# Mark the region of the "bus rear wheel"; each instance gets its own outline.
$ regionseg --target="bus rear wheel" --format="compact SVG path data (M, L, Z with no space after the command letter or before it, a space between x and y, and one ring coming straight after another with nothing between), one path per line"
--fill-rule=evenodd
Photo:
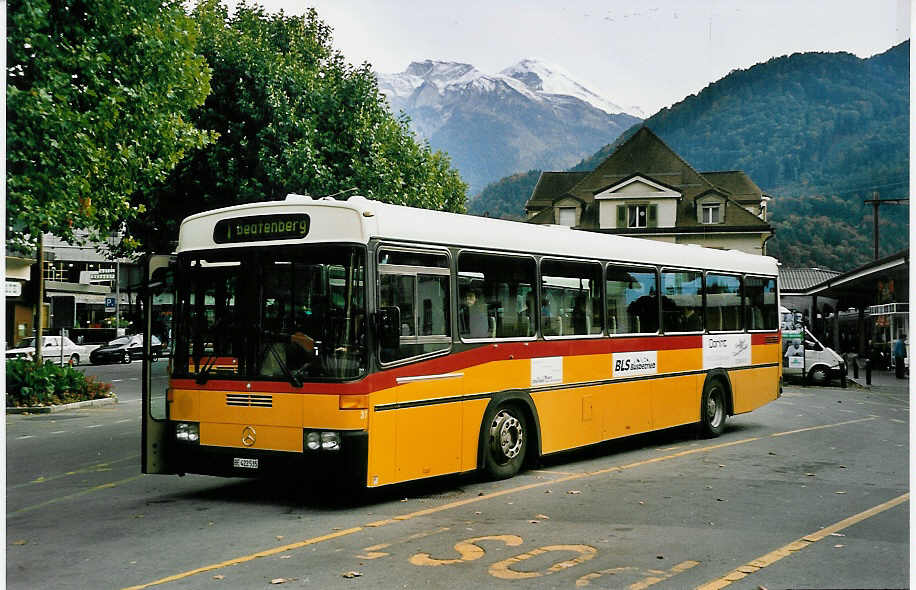
M507 405L499 407L490 421L485 425L487 446L485 456L485 470L493 479L506 479L512 477L519 471L524 461L527 448L527 422L524 414L516 407Z
M727 416L725 401L725 391L720 381L716 380L711 380L705 385L701 403L701 421L700 425L702 436L710 438L718 437L723 431Z

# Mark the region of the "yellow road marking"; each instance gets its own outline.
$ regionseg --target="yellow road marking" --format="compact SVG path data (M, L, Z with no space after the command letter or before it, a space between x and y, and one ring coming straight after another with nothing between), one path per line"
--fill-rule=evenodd
M44 483L77 474L89 472L108 471L108 467L113 464L131 460L137 459L139 455L133 455L131 456L104 462L91 464L77 469L56 475L48 476L40 476L30 481L19 484L8 486L8 489L15 489L39 483Z
M655 572L651 572L654 574L628 586L627 590L643 590L655 584L666 580L699 564L698 561L688 560L676 565L667 571Z
M385 549L394 545L408 542L450 530L450 527L441 527L433 530L419 532L408 536L402 539L367 547L363 550L365 554L356 555L358 558L367 559L375 559L387 556L390 554L379 550Z
M361 531L363 527L356 527L344 530L271 549L210 565L186 572L170 576L145 584L129 587L124 590L137 590L182 579L193 575L240 564L260 558L277 554L348 535Z
M644 590L653 585L671 578L680 573L696 566L701 562L691 560L687 560L676 565L667 571L650 569L651 570L642 570L650 575L628 586L626 590ZM591 581L606 575L615 575L634 570L639 571L639 568L630 566L606 569L596 572L590 573L580 577L576 582L576 587L584 587L590 585Z
M619 567L611 568L590 573L583 576L576 581L576 587L583 587L589 585L591 580L599 578L606 575L614 575L632 570L637 570L638 568L631 566L625 566L623 567Z
M139 474L118 481L106 483L86 489L76 493L56 498L34 505L22 508L13 512L8 512L6 516L8 518L37 509L59 502L69 500L80 497L93 492L114 487L140 478L143 474Z
M591 559L597 554L597 549L587 545L554 545L537 548L530 551L501 561L490 566L488 571L490 575L502 579L513 580L533 578L552 574L573 567ZM553 564L544 572L529 572L513 570L511 566L522 561L553 551L580 553L578 557Z
M177 574L138 586L129 587L123 590L137 590L189 577L201 573L250 561L257 558L317 543L358 532L366 528L372 528L385 526L483 501L540 487L552 486L570 481L621 471L659 462L761 440L766 437L751 437L745 439L695 448L668 455L595 471L570 475L551 480L532 483L487 493L483 495L465 499L371 523L343 531L270 550L259 552ZM848 421L768 435L772 437L846 425L853 423L874 420L878 416L872 416L863 419Z
M430 553L419 553L412 556L409 560L410 563L417 566L439 566L456 564L462 562L474 561L481 558L485 555L485 550L476 543L483 541L500 541L504 543L508 546L518 546L523 542L522 538L515 535L491 535L472 538L460 541L454 545L454 549L459 553L461 557L457 559L446 559L442 560L431 558Z
M873 415L866 418L856 419L829 425L823 425L810 427L789 431L771 434L770 437L776 437L823 429L826 428L863 422L874 420L879 417Z
M824 528L759 557L735 569L724 576L697 587L697 590L718 590L744 578L749 575L815 543L830 535L867 519L907 501L909 497L909 492Z
M365 548L363 554L358 554L357 557L361 559L371 560L388 556L390 553L378 551L381 549L385 549L390 547L391 543L384 543Z

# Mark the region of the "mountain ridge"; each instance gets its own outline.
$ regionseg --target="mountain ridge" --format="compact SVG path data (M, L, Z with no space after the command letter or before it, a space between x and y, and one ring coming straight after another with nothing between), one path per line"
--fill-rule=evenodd
M411 129L437 149L447 152L469 186L469 194L475 194L487 184L516 170L546 166L558 162L565 166L574 164L641 119L626 113L614 103L590 91L556 67L534 60L523 60L496 74L485 74L470 64L458 62L426 60L409 64L405 71L395 74L376 74L380 89L393 112L403 112L410 120ZM622 111L613 114L604 109Z
M793 266L818 266L843 270L868 262L872 254L872 212L863 202L879 186L883 197L905 196L909 169L909 40L873 56L861 59L849 53L808 52L778 57L742 70L735 71L643 122L697 170L743 170L773 199L770 203L770 219L776 230L767 250ZM533 167L509 180L504 178L486 187L468 206L471 213L522 218L530 187L541 170ZM908 221L905 207L885 207L880 212L882 253L889 254L908 245ZM636 130L632 128L568 170L591 170ZM562 170L568 167L554 165L547 170Z

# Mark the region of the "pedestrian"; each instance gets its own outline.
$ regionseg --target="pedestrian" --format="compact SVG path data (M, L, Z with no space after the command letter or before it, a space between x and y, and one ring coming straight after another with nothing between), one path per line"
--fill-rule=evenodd
M894 341L893 346L893 353L895 368L895 375L897 379L905 379L905 369L906 347L905 340L906 336L904 332L899 332L897 340Z

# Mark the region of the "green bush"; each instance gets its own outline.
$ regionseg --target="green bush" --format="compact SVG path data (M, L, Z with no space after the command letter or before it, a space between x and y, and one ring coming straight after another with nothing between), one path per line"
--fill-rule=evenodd
M38 365L33 360L23 359L12 359L6 361L6 402L8 407L42 406L57 405L93 399L98 399L111 396L111 385L97 381L93 378L84 376L81 372L69 366L59 366L49 363Z

